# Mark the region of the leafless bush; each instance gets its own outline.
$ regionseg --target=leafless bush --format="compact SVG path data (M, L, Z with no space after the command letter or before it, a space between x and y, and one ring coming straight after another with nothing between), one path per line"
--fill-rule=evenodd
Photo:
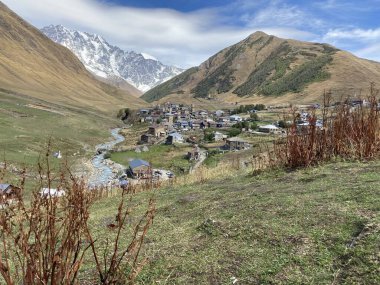
M155 211L155 204L153 199L149 200L148 209L135 226L132 232L131 241L127 244L123 243L123 236L125 233L124 229L133 211L132 201L134 190L130 188L122 192L122 198L118 210L114 224L110 224L107 226L117 232L114 238L106 238L103 244L105 243L105 250L101 252L96 248L96 242L93 238L88 227L86 228L87 234L96 268L101 284L134 284L135 279L147 262L147 259L140 260L139 256L146 235L153 222ZM130 205L125 205L126 199Z
M330 96L327 92L324 97L324 105L322 109L322 113L323 127L318 127L316 123L318 118L315 110L308 119L309 125L301 128L297 125L297 110L293 108L292 117L293 123L287 131L287 136L277 141L274 146L277 159L280 163L292 168L311 165L337 157L353 159L370 159L380 154L380 115L378 107L378 97L379 91L371 85L369 96L367 98L368 104L361 104L354 107L350 104L348 99L337 106L330 107Z
M30 201L25 199L24 195L26 180L25 169L20 179L20 185L21 191L17 196L14 203L3 203L0 212L0 274L5 284L78 284L81 279L81 270L83 263L92 264L98 273L98 277L94 282L101 284L132 284L146 262L139 257L145 236L153 221L155 210L155 205L153 199L149 200L148 208L139 220L135 223L126 223L134 209L130 204L134 196L132 189L123 190L118 207L114 229L117 233L115 239L109 239L106 252L101 240L94 238L93 229L90 225L90 209L94 202L99 196L90 191L84 181L73 176L65 165L61 169L58 174L54 175L50 168L49 159L47 154L45 164L39 163L39 182L31 197ZM50 190L54 187L63 191L64 195L60 197ZM49 190L47 195L42 195L40 191L44 186ZM125 242L121 242L122 235Z

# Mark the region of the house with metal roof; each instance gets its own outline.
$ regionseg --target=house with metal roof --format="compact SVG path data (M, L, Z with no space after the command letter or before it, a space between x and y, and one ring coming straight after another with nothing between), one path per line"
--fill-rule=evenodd
M260 126L259 128L259 132L268 133L275 133L279 131L279 128L274 125L266 125L264 126Z
M247 142L249 141L247 141L238 137L231 137L233 138L228 138L226 141L226 148L230 150L242 150L249 149L253 146Z
M242 118L240 116L236 115L231 115L229 118L231 122L241 122L242 120Z
M167 138L166 140L166 144L170 145L176 143L183 143L184 141L184 139L182 135L176 132L172 133L170 133Z
M127 174L133 178L140 179L140 178L145 179L152 177L152 169L150 163L144 160L140 159L135 159L129 162L129 167L127 171Z
M12 200L17 197L18 194L20 194L21 190L19 187L14 186L10 184L0 184L0 203L4 203L3 202Z

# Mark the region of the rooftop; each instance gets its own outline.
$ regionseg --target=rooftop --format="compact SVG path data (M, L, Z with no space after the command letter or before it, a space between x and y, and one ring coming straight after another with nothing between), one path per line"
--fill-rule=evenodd
M237 137L231 137L233 138L228 138L227 141L232 142L237 142L248 143L247 141L241 138Z
M0 191L5 191L10 185L11 184L0 184Z
M277 129L279 128L274 125L263 125L265 126L261 126L258 128L267 129Z
M174 133L170 133L169 136L178 138L182 138L182 135L181 134L177 132L172 132Z
M132 169L143 166L150 167L150 163L144 160L139 159L135 159L131 161L130 160L129 164Z

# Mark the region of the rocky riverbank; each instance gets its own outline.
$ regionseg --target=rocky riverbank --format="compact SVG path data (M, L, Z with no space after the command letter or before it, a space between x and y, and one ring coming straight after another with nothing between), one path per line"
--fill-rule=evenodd
M118 174L124 170L124 166L123 166L105 158L105 154L109 151L113 150L114 147L125 140L124 136L120 135L119 132L121 129L117 128L111 130L111 135L113 136L114 140L102 144L96 145L96 155L84 165L90 170L88 176L88 185L91 187L107 187L111 186L118 185Z

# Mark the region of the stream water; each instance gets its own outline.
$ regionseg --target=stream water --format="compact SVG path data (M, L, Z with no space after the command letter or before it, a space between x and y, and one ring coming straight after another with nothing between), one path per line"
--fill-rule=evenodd
M113 172L113 168L107 163L104 157L106 152L110 150L117 144L124 141L126 139L121 135L119 134L120 128L116 128L111 130L111 135L113 136L114 140L96 146L96 154L92 160L92 165L95 170L95 173L89 177L89 181L88 183L90 187L105 187L110 185L118 176Z

